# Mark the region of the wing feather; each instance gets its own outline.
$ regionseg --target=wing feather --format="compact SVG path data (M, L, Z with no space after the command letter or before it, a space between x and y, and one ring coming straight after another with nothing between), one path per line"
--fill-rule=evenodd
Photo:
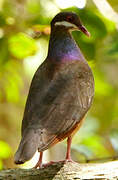
M75 65L75 63L63 66L58 70L55 65L49 67L48 63L44 63L37 71L32 81L27 101L22 126L22 135L27 127L31 127L35 129L41 129L41 140L43 145L38 148L42 150L47 149L54 140L56 138L72 129L75 124L80 121L88 110L91 104L94 92L94 82L93 77L91 71L89 67L77 62Z

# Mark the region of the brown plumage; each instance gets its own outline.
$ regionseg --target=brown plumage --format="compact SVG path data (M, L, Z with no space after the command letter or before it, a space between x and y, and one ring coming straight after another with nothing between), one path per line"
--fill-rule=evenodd
M61 13L57 15L57 19L54 18L51 25L52 31L51 35L48 55L46 59L42 65L38 69L33 78L29 92L28 96L22 124L22 137L20 145L18 150L15 156L15 163L19 164L23 163L28 160L33 156L37 149L40 153L67 137L71 138L79 128L83 121L85 115L89 109L91 105L94 93L94 81L93 76L91 70L72 37L69 31L70 27L64 27L64 25L54 27L55 23L64 21L66 17L74 17L78 18L78 16L73 13L69 13ZM86 29L81 25L79 19L79 29L88 35ZM36 167L41 165L42 161L42 157L38 163ZM70 159L70 155L67 151L67 159ZM71 142L72 141L68 141L68 150L70 146ZM72 23L74 24L71 18Z

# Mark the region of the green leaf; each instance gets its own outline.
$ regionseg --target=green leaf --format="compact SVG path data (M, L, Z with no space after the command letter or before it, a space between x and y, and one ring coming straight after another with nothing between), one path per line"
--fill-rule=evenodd
M35 54L37 50L37 46L35 40L30 37L27 35L23 33L19 33L13 36L9 39L9 50L13 56L19 59L22 59L28 56L34 55Z
M92 158L93 154L92 150L86 146L81 144L77 145L78 144L72 144L72 149L75 150L80 153L86 156L86 158ZM79 159L79 158L78 157L78 159Z
M83 140L82 144L83 144L89 148L90 148L90 149L94 154L96 156L101 157L108 156L110 154L106 148L104 146L103 142L101 141L103 141L101 137L97 135L96 135L89 137Z
M5 159L9 157L10 157L11 153L11 149L9 145L5 142L4 141L0 141L0 157L1 159Z
M110 140L113 147L116 151L117 153L118 151L118 142L117 144L118 140L118 129L112 129L109 136L110 136Z
M94 74L95 84L95 94L98 96L109 96L113 91L113 89L110 83L106 82L103 76L100 72L94 70Z
M0 27L2 27L6 24L4 15L0 12Z
M18 62L13 60L9 60L7 63L6 62L0 72L0 82L2 89L2 91L0 91L0 99L2 99L2 96L6 96L6 99L8 102L17 103L19 102L21 98L20 97L20 90L22 86L22 79L20 73L19 75L20 69L19 64Z
M2 160L0 160L0 170L2 170L3 166Z
M4 37L0 39L0 66L7 62L9 60L9 56L8 45L8 39L5 37Z
M109 44L107 53L109 54L107 55L113 56L114 55L118 56L118 33L116 33L112 38L112 39Z

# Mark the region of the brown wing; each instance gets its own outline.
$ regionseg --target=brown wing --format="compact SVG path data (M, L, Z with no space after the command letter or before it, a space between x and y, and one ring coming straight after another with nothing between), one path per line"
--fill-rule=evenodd
M48 66L45 62L36 73L33 79L29 93L28 97L25 111L24 116L22 128L22 132L23 134L28 127L40 130L41 141L41 145L39 148L40 151L47 149L54 140L57 137L68 132L77 122L79 122L88 110L91 104L94 92L94 83L92 74L90 69L87 64L83 64L83 63L78 62L71 64L66 64L61 67L58 70L55 65Z

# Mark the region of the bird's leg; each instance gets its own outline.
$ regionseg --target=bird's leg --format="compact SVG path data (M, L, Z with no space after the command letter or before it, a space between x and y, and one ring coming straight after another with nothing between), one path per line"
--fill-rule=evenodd
M56 163L52 161L48 162L50 163L42 164L43 152L40 152L39 160L38 161L34 168L39 168L46 167L54 163Z
M42 166L42 164L43 152L40 152L39 160L38 161L34 168L39 168L37 167L41 168Z
M67 140L67 150L66 157L66 161L73 162L73 160L71 158L71 147L72 137L70 135Z
M71 158L71 146L72 138L70 135L67 140L67 148L66 159L65 160L57 161L60 162L64 163L69 162L74 162ZM43 165L44 166L50 165L54 163L57 163L52 161L48 163Z
M58 161L61 162L66 162L66 161L70 162L74 162L71 158L71 146L72 138L70 135L67 140L67 148L66 159L62 161ZM40 167L38 168L42 167L46 167L54 163L55 163L57 162L50 161L49 163L43 164L42 163L43 152L40 152L40 156L38 161L36 165L35 164L35 168Z

